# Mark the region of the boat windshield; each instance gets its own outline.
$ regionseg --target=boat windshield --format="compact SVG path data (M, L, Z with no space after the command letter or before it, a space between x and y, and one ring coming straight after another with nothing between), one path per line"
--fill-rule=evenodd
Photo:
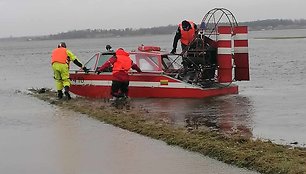
M160 60L160 55L146 54L130 54L130 56L134 63L136 63L142 71L162 71Z
M110 53L104 54L106 53L99 53L101 52L97 53L90 58L85 64L86 67L91 71L95 71L97 67L98 67L104 64L104 62L106 62L113 54L114 53L108 54Z
M153 72L159 72L164 71L166 72L180 69L182 65L182 60L181 56L179 57L176 55L161 54L141 53L130 53L130 56L134 63L136 63L142 71ZM90 71L95 71L98 67L102 66L114 53L106 52L106 53L99 52L95 54L84 64ZM108 71L112 71L110 70L105 70Z
M177 55L162 55L162 59L163 69L164 71L171 70L176 70L181 68L182 66L182 57Z
M95 67L98 57L99 59L100 53L97 53L91 57L84 65L85 66L90 70L93 71L95 70Z
M97 66L95 67L100 67L101 66L108 60L110 60L108 59L114 55L112 54L102 54L104 55L100 55L100 57L97 63Z

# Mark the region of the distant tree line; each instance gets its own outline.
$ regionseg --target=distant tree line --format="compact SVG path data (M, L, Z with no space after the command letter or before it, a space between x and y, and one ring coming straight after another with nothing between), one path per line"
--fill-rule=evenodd
M98 29L76 30L70 31L37 38L38 39L61 39L82 38L93 38L116 37L136 36L147 35L154 35L171 34L175 33L177 29L177 25L168 25L168 26L134 29L130 28L120 29ZM260 20L248 22L242 22L238 25L247 25L249 28L249 30L267 30L290 29L299 29L306 28L306 19L295 20L285 19L269 19L265 20Z
M117 29L108 29L110 30L104 29L96 29L76 30L54 34L53 34L46 36L42 36L34 38L34 39L38 39L42 40L47 39L63 39L84 38L96 38L117 37L135 36L150 35L156 35L171 34L175 32L177 28L177 26L171 25L167 25L169 26L165 26L148 28L132 29L133 28Z
M96 29L76 30L43 36L28 37L24 37L14 38L16 39L39 40L49 40L54 39L58 40L65 39L88 38L98 38L117 37L136 36L149 35L153 35L174 34L177 29L177 25L167 25L169 26L164 26L148 28L132 29L134 28L116 29ZM242 22L238 25L247 25L249 28L249 30L269 30L292 29L306 29L306 19L293 20L287 19L268 19L264 20L260 20L248 22ZM5 39L14 39L13 37Z
M267 19L265 20L260 20L249 22L242 22L238 24L241 25L247 25L249 28L249 30L272 30L291 29L306 29L306 19L293 20L285 19Z

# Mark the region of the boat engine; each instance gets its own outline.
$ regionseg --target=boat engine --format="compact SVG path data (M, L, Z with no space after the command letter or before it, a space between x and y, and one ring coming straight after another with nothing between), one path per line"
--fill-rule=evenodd
M209 11L202 20L199 28L193 40L181 54L183 66L178 76L184 81L204 87L209 87L216 83L230 83L236 80L249 80L248 44L247 35L247 26L239 26L235 18L231 12L223 8L216 8ZM232 74L234 68L234 79Z
M208 86L215 81L215 73L217 66L217 48L212 45L214 44L208 44L214 41L211 40L202 33L204 32L199 32L197 36L190 44L187 48L187 49L182 55L183 72L182 70L181 73L181 77L182 75L184 81L188 81L190 83L195 83L202 86Z

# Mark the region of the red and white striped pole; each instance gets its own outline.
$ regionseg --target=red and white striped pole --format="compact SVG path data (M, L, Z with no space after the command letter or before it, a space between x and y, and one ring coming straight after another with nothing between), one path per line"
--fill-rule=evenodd
M248 81L250 80L249 71L249 66L248 43L248 27L246 26L237 26L235 27L234 28L234 52L235 76L235 80L240 81Z
M232 82L232 51L231 44L232 46L231 40L232 34L232 30L230 26L220 26L218 27L217 46L217 52L218 72L218 82L222 83L231 82Z

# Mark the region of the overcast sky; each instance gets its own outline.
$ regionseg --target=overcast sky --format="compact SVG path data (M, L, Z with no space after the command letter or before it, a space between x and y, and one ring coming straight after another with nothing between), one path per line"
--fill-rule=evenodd
M203 17L209 10L218 7L228 8L235 16L238 22L251 21L265 19L306 19L306 0L211 0L189 0L185 1L181 0L0 0L0 37L19 36L48 35L72 30L91 29L104 29L143 28L158 26L164 26L170 24L178 24L181 20L190 19L199 24Z

